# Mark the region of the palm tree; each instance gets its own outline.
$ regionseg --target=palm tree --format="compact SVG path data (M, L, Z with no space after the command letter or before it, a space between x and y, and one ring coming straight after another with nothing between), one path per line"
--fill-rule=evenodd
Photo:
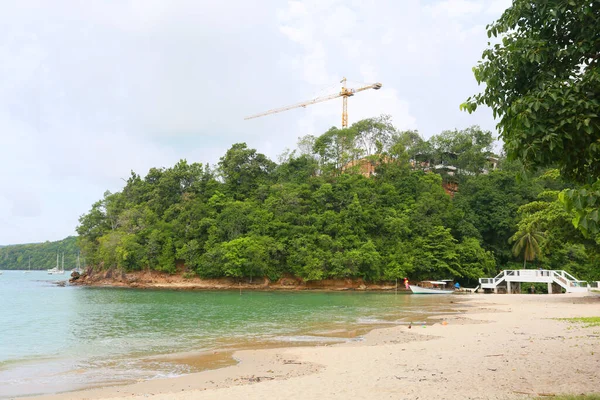
M524 229L518 231L510 238L509 242L515 242L515 243L512 249L514 255L517 256L524 250L524 269L526 266L526 261L532 261L537 258L541 258L541 252L540 245L545 237L545 232L538 231L536 226L529 225Z

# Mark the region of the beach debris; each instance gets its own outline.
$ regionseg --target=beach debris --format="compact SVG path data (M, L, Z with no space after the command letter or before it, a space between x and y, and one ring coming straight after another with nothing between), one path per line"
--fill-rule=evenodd
M442 325L446 326L447 324L448 326L448 322L444 320L442 323Z
M485 355L485 357L493 357L502 356L505 354L493 354L489 355Z
M296 364L300 365L304 363L293 360L283 360L283 364Z
M255 376L253 375L249 377L246 377L240 378L249 382L261 382L261 380L272 380L276 379L274 377L262 376Z

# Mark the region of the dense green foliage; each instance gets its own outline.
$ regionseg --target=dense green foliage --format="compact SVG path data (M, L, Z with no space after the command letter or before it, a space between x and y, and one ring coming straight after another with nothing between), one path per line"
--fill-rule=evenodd
M537 0L513 0L512 6L504 12L500 19L487 27L489 36L500 37L499 43L494 44L484 51L482 61L474 69L476 80L486 85L483 92L470 98L460 107L472 112L480 105L488 105L499 119L497 127L504 140L508 158L521 160L527 168L558 166L565 177L571 181L594 186L568 190L559 198L569 209L575 211L573 222L585 235L593 237L599 233L600 177L600 1Z
M105 194L79 222L80 245L89 262L106 268L117 267L130 271L148 268L173 273L180 267L204 277L230 277L238 279L298 277L307 281L335 278L363 278L370 281L402 279L456 278L464 282L495 274L496 270L515 260L508 241L534 210L519 209L538 199L546 191L566 188L558 179L515 180L522 168L517 164L505 164L501 170L487 171L492 142L491 133L473 127L463 131L447 131L426 141L415 132L397 132L386 116L359 122L347 129L332 128L321 136L300 138L298 150L285 153L278 164L242 143L234 144L215 167L182 161L170 168L152 168L144 178L133 172L121 192ZM563 268L562 262L577 257L573 262L585 278L594 276L593 259L598 252L597 246L572 229L568 218L548 223L544 230L556 229L556 240L540 242L540 256L535 265ZM451 180L459 183L460 189L454 199L446 193L442 184ZM561 242L565 223L575 233ZM439 167L450 163L459 167L455 171ZM570 246L577 249L574 257Z
M52 268L56 266L56 255L60 254L62 263L62 254L64 253L64 260L65 269L71 269L76 267L76 263L77 255L79 250L76 237L68 237L60 241L40 243L13 245L0 247L0 269L9 270L27 270L29 267L29 261L31 258L31 270L42 270Z
M572 178L584 183L600 175L600 64L600 3L596 1L541 0L533 2L528 0L514 0L512 6L506 10L499 20L488 26L488 36L502 36L499 42L483 52L483 60L474 70L477 81L486 84L484 92L469 99L464 106L470 111L482 104L489 106L499 118L498 128L503 138L508 156L522 160L526 166L547 166L557 164L568 179Z

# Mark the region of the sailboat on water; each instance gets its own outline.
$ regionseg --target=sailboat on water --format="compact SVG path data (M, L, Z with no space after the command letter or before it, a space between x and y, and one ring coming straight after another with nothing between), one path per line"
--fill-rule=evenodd
M31 271L31 258L29 255L29 263L28 270L24 271L24 273L30 273Z
M59 270L59 255L57 252L57 262L56 267L47 270L48 274L53 275L60 275L64 274L64 252L63 255L62 262L62 266Z

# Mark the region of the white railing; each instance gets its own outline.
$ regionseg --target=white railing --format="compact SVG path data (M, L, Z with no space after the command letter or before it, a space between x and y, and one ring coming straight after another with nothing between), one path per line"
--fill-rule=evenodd
M504 276L506 272L505 270L501 271L494 279L494 280L498 281L496 280L501 280Z
M505 273L508 271L502 270L496 277L492 278L479 278L479 283L482 284L492 284L494 285L501 282L501 281L505 279Z
M585 281L579 280L572 275L567 272L563 270L549 272L553 272L553 276L558 282L562 282L565 286L572 287L587 287L589 282Z
M519 282L543 282L550 283L555 282L567 290L570 288L584 288L591 287L600 288L600 281L595 282L595 286L589 285L587 281L583 281L579 280L569 273L563 270L546 270L522 269L520 270L503 270L495 278L479 278L479 284L488 286L486 288L495 288L502 280L507 280Z

